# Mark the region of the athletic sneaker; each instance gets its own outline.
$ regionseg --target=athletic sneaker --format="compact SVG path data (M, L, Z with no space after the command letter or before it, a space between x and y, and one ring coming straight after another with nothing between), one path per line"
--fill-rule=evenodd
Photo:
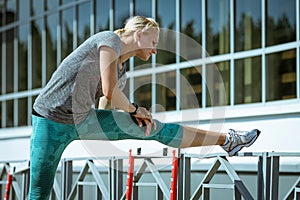
M229 129L229 132L228 132L225 144L221 145L222 148L227 152L229 156L233 156L237 154L243 147L248 147L252 145L256 140L258 137L260 133L260 131L256 129L254 129L250 131L236 131L232 129Z

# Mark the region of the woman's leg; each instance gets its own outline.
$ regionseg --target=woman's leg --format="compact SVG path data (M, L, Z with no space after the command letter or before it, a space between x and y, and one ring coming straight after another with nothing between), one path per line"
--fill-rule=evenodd
M177 147L181 144L183 132L183 127L177 124L166 123L162 123L156 120L157 127L156 130L152 130L149 136L145 136L145 127L139 127L136 123L134 119L128 113L108 110L102 110L96 109L91 111L85 120L80 124L76 126L78 133L80 139L91 140L121 140L126 139L149 140L155 140L169 146Z
M56 171L62 154L64 150L70 142L77 138L77 136L74 125L67 125L54 122L44 118L33 116L33 130L31 138L30 151L30 185L28 199L31 200L39 199L40 200L48 199L52 188Z
M155 140L163 144L173 147L178 147L182 148L189 147L215 145L220 145L230 155L235 155L241 148L249 146L256 140L260 133L260 131L256 129L249 131L236 131L231 129L228 133L223 133L208 131L170 123L162 123L156 120L157 128L156 130L152 130L149 136L145 136L145 127L140 127L135 123L133 118L127 113L108 110L92 110L86 120L81 124L77 128L80 139L118 140L127 139L151 140Z
M226 133L222 133L210 131L188 127L185 126L183 129L183 134L182 141L179 147L181 148L190 147L202 146L215 145L222 145L225 143L226 139Z

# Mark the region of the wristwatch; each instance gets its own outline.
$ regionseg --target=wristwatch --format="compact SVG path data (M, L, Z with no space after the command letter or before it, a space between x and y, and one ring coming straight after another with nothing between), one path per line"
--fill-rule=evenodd
M129 112L129 114L133 116L136 115L139 107L136 103L132 103L132 105L136 108L134 112Z

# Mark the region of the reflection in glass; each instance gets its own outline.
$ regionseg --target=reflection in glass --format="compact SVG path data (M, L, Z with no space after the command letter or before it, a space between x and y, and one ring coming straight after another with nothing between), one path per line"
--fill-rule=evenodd
M6 93L10 93L13 92L14 88L14 61L15 63L14 56L14 29L11 29L7 31L6 30L5 34L6 50L5 48L6 61L5 66L2 67L6 67L6 76L5 74L6 80Z
M218 106L229 105L230 101L230 64L229 60L224 62L217 63L215 64L207 65L206 70L206 79L207 93L206 91L207 97L206 95L207 106Z
M2 92L2 87L3 81L4 81L6 80L3 80L2 75L2 70L3 72L2 68L2 64L3 66L2 61L2 47L1 45L0 48L0 78L1 76L0 85L0 95L1 95L3 91ZM3 37L2 32L0 32L0 36L1 40L3 40L2 35ZM1 115L0 116L0 126L1 124ZM1 107L1 100L0 102L0 109ZM2 41L1 44L2 45ZM0 112L1 113L1 110Z
M31 3L32 3L31 8L31 14L32 16L42 14L44 10L44 0L32 0Z
M200 48L202 37L202 25L201 21L202 17L201 1L195 0L190 0L189 3L185 2L186 1L181 1L181 26L180 30L182 34L186 37L180 37L180 46L181 56L184 55L184 60L199 58L201 57L201 53ZM192 45L191 40L195 40L198 44L199 45L193 44L195 45Z
M40 88L42 85L42 33L44 24L44 20L42 19L34 21L31 23L32 25L31 29L32 33L32 44L33 48L32 55L32 88Z
M63 5L64 4L72 3L74 0L61 0Z
M235 77L234 75L235 84L234 82L235 88L235 96L235 104L252 103L257 102L261 102L262 98L261 99L262 83L262 76L261 61L261 57L259 56L260 57L255 57L242 59L238 60L235 61Z
M89 1L88 3L80 4L78 8L78 46L90 36L90 22L91 8L91 4Z
M246 1L244 0L235 0L235 30L234 34L235 38L235 51L252 50L250 49L260 48L261 46L261 1L259 0Z
M126 20L130 17L129 7L130 5L130 0L115 0L115 14L114 29L116 29L123 28Z
M135 15L139 15L147 17L153 17L151 16L152 12L152 0L135 0ZM134 59L134 64L135 70L138 69L151 68L151 65L152 61L151 56L148 61L143 61L136 57Z
M28 114L28 103L27 98L21 98L23 99L18 99L18 126L26 126L28 121L27 112Z
M46 31L46 76L46 82L48 82L49 81L52 74L56 68L57 64L57 33L56 35L57 30L58 18L58 14L56 13L57 14L49 15L46 18L45 32Z
M13 100L8 100L10 101L6 101L6 122L5 127L13 127L14 125L13 123L14 119L13 121L14 117L14 104Z
M74 13L74 9L72 6L72 8L64 10L63 9L62 16L62 22L61 26L62 30L62 45L61 58L63 59L72 52L73 48L73 27Z
M296 98L296 49L281 52L267 55L267 101L276 100Z
M202 107L202 74L201 76L202 71L202 67L193 67L189 68L183 69L179 72L181 73L180 80L180 88L181 86L180 93L180 104L181 109L199 108Z
M152 0L135 0L135 15L139 15L147 17L152 17Z
M268 0L267 3L267 15L266 13L267 19L266 30L267 46L284 43L294 41L296 40L296 1L294 0Z
M176 50L176 41L175 32L161 31L160 34L160 41L158 46L157 57L156 55L157 60L157 64L163 64L161 65L174 63L176 62L176 58L175 54ZM175 22L175 0L157 0L157 21L159 24L161 28L169 29L174 31L176 23Z
M16 0L7 0L6 3L6 12L5 14L6 18L6 22L4 23L8 24L13 22L17 20L18 14L17 16Z
M2 126L2 102L0 100L0 114L1 112L0 119L0 128L4 128Z
M152 82L151 75L147 76L139 77L136 77L134 80L134 101L139 105L148 109L150 109L152 104Z
M19 0L18 3L19 1L18 8L19 8L18 11L19 17L21 20L28 19L28 18L30 15L30 1L32 0Z
M229 0L207 0L207 6L206 11L207 9L206 34L206 49L209 55L217 55L222 54L229 53L230 49L230 15L230 11Z
M49 10L53 10L58 8L59 4L59 0L45 0L46 2L46 9ZM38 1L40 0L36 0Z
M109 5L109 1L103 0L97 0L96 2L95 0L96 6L96 12L95 16L96 20L96 32L99 32L105 30L109 30L109 9L110 9Z
M129 81L128 79L123 90L123 92L125 95L125 96L129 98L130 97L129 90L129 84L130 86Z
M24 25L19 27L18 44L18 91L27 90L28 82L28 41L29 29L28 25Z
M160 107L164 110L156 110L159 111L157 112L166 110L164 111L176 110L176 72L174 71L170 71L172 72L161 73L156 75L156 104L160 105Z

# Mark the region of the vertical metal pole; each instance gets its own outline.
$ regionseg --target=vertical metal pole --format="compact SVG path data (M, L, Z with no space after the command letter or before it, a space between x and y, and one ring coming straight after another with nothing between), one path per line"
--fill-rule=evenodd
M133 200L138 200L138 196L139 190L138 192L138 187L134 182L133 187L133 193L132 197L133 195Z
M83 185L78 185L77 188L78 194L77 192L78 196L78 200L83 200Z
M123 159L117 159L116 162L117 167L116 168L116 172L117 176L116 174L117 179L116 184L117 184L116 195L117 199L121 199L121 198L123 194Z
M209 188L203 187L202 188L202 199L205 200L209 200L210 198L210 192Z
M298 190L295 189L294 199L298 200L299 198L300 200L300 193L296 191Z
M22 194L21 199L24 200L25 200L27 196L29 187L29 171L30 170L26 171L22 174L22 191L21 196Z
M108 170L109 176L109 187L108 189L110 194L110 198L111 200L115 199L115 189L116 187L115 182L116 184L114 169L115 171L115 167L114 158L113 158L109 160L109 172Z
M67 199L72 187L72 177L73 171L72 173L73 168L72 165L72 161L66 161L64 158L62 161L62 194L62 198L63 200L67 200Z
M102 194L98 186L97 189L97 194L95 195L97 195L96 199L102 199Z
M123 166L123 160L121 159L114 159L114 158L109 161L109 171L110 189L109 187L110 195L110 199L121 199L123 194L123 172L122 174Z
M264 187L263 166L263 158L262 156L258 156L258 165L257 182L257 200L263 200L264 194Z
M159 186L156 187L157 191L157 200L163 200L163 198L164 200L162 191Z
M178 200L183 200L190 199L190 184L191 168L190 159L189 157L185 157L184 154L181 154L179 160L179 167L178 186Z
M270 200L270 169L271 168L270 165L270 157L269 157L267 152L264 152L263 155L263 199L266 200Z
M183 181L183 162L184 156L185 155L181 154L178 159L179 159L179 163L178 161L179 166L178 169L179 167L178 174L179 172L178 177L178 191L177 196L178 200L183 200L183 188L184 190L183 184L184 186Z
M237 188L235 186L234 188L234 194L235 200L242 200L241 195L241 194Z
M274 200L278 200L278 195L279 177L279 156L272 156L270 157L271 167L271 171L270 186L271 186L270 190L271 194L271 198L270 199Z

